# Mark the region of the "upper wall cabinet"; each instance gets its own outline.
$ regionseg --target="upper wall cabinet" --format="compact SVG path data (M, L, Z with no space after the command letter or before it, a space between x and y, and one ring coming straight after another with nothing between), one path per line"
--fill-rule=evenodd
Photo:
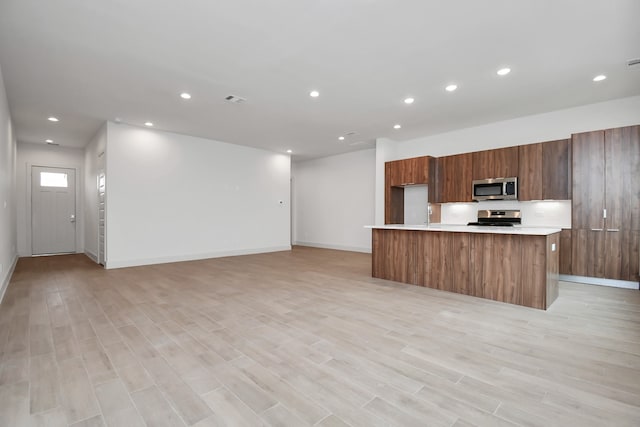
M517 175L518 179L518 201L541 200L543 197L543 190L542 186L543 174L543 143L537 143L519 146L519 171Z
M437 159L437 203L463 202L472 202L472 183L473 157L472 153L461 154L442 157Z
M542 144L542 179L543 199L560 200L567 200L571 198L572 185L571 182L571 139L551 141Z
M436 168L435 161L436 159L430 156L419 157L387 162L385 164L385 224L400 224L404 222L404 187L412 185L425 185L433 182L434 189L428 192L429 201L435 200L435 174Z
M570 161L570 140L559 140L519 146L518 196L519 201L541 200L545 199L558 200L566 200L570 199L571 190L570 173L571 166Z
M428 184L429 179L430 163L433 158L429 156L424 156L422 157L412 158L388 162L385 164L389 179L386 185L399 186L423 184Z
M473 153L473 180L482 179L493 178L514 177L518 175L519 161L519 146L505 148L481 151Z

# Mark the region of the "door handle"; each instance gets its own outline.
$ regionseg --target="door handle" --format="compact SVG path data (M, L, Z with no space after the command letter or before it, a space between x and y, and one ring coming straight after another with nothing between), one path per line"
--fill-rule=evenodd
M603 229L601 228L592 228L591 231L603 231Z
M610 232L619 232L619 229L608 229L605 231Z
M73 215L70 215L70 222L74 223L76 221L76 217L75 214L71 214Z

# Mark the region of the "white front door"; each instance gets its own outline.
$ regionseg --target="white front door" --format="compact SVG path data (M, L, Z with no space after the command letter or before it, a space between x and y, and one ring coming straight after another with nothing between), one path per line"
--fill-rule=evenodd
M76 230L75 169L69 169L32 166L32 202L31 206L32 216L32 255L68 253L76 252Z

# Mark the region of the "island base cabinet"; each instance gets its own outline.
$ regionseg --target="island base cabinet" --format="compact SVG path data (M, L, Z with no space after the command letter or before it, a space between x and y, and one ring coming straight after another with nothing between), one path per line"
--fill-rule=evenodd
M520 279L522 266L521 241L523 236L515 235L489 234L473 234L471 238L471 269L474 273L473 280L473 291L472 295L503 302L522 305L522 288Z
M415 241L416 235L412 232L398 232L398 230L373 230L372 237L372 255L373 259L372 266L372 276L378 278L397 281L412 284L416 284L415 259L416 254L415 247Z
M409 230L373 229L373 244L372 269L373 277L390 280L541 309L546 309L558 296L560 233L545 236L477 233L436 232Z

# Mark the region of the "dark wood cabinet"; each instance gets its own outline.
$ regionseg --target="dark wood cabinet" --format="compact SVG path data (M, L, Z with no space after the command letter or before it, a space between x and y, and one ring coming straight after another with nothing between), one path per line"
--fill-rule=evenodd
M605 232L601 230L581 229L573 229L571 237L572 251L572 259L571 266L573 275L603 278L605 270Z
M436 188L435 190L436 159L430 156L419 157L387 162L385 164L385 224L400 224L404 223L404 187L414 185L427 185L431 182L434 183L433 188L428 193L429 200L425 200L425 203L431 202L435 200Z
M565 138L564 140L550 141L542 143L542 199L549 200L567 200L571 199L572 186L571 183L571 140Z
M572 230L570 229L562 229L560 235L559 271L560 274L568 275L572 275L572 242L571 244Z
M638 281L638 241L637 236L640 231L640 126L627 127L577 134L572 136L572 166L573 170L572 201L572 274L581 276Z
M520 201L539 200L543 199L543 143L530 144L519 146L519 171L517 175L518 179L518 198Z
M474 180L481 179L507 177L517 177L519 170L519 146L481 151L472 153L473 172L472 176Z
M570 161L570 140L559 140L519 146L518 198L520 201L543 200L566 200L570 199L571 188L570 173L571 166Z
M442 157L437 159L437 192L436 199L438 203L463 202L472 202L472 181L473 159L472 153L461 154Z
M557 298L558 266L558 251L552 250L552 245L559 246L559 232L548 236L456 232L373 229L372 273L374 277L414 284L426 287L542 309L546 309Z
M572 229L590 229L597 230L604 229L605 185L604 176L605 168L604 145L604 131L596 131L573 135L572 140L572 168L573 172L572 195Z
M406 283L416 284L416 275L413 267L415 264L415 244L416 234L409 232L403 233L396 230L375 230L372 234L372 276L389 280L394 280Z
M430 162L433 158L429 156L422 156L424 157L411 158L388 162L386 164L390 171L389 179L390 178L389 184L392 186L401 186L421 184L428 184L429 180L429 174Z
M605 225L607 230L615 229L622 230L640 230L640 126L623 127L604 131L605 193L605 200L606 216Z

